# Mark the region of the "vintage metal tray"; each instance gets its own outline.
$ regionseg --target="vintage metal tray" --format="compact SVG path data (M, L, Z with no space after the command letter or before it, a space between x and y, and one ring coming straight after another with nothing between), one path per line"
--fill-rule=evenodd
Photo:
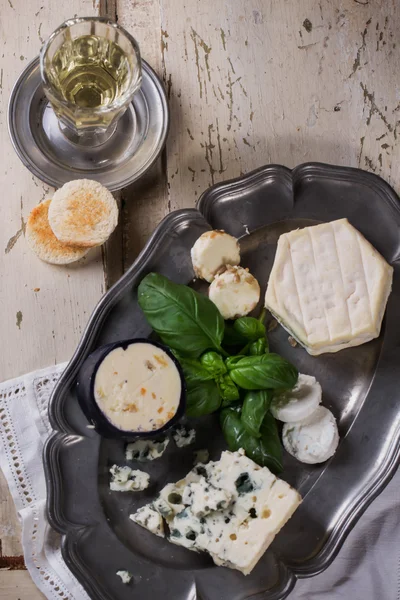
M48 513L51 525L63 535L62 549L66 562L92 598L103 600L213 600L278 599L286 597L295 585L296 578L313 576L324 570L336 556L347 534L368 505L386 485L398 465L400 451L400 200L391 188L377 176L359 170L316 164L304 164L292 170L273 165L261 168L239 179L216 185L204 193L196 209L173 212L159 225L141 254L126 274L102 299L93 313L76 353L57 385L51 400L50 417L55 431L46 444L44 456L48 489ZM143 275L152 270L159 271L178 282L190 283L193 278L189 250L199 235L210 227L223 228L241 239L243 261L260 281L264 292L280 233L308 224L331 220L346 216L395 268L394 284L380 338L357 348L344 350L337 354L310 357L302 348L289 346L287 333L279 327L269 335L272 348L294 362L300 371L314 374L322 384L324 404L332 408L338 420L341 438L339 449L331 461L319 466L304 465L286 456L283 477L298 489L305 501L276 539L252 574L247 577L228 569L215 567L209 558L172 545L137 526L127 518L137 507L149 501L167 481L176 481L192 467L192 447L180 450L170 445L163 458L147 465L153 483L148 490L134 494L111 493L108 486L108 467L115 462L124 462L122 442L101 439L88 425L77 404L74 389L76 373L86 356L101 344L135 336L148 336L149 329L136 302L136 288ZM197 421L197 448L209 447L212 459L218 457L224 444L215 418L209 417ZM122 584L115 572L126 568L135 576L129 587Z

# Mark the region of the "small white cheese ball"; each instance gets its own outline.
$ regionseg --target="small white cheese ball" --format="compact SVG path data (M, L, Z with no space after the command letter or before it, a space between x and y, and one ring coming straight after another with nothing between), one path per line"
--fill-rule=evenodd
M290 390L286 390L275 395L271 404L270 410L274 417L279 420L286 423L296 423L305 419L311 416L321 402L322 396L321 384L312 376L303 374L299 374L298 380L294 388Z
M216 274L221 268L228 264L237 266L240 262L240 247L237 239L221 230L214 230L203 233L197 240L191 250L191 255L194 271L197 277L207 281L212 282Z
M303 463L312 464L316 464L324 462L330 458L336 451L339 441L339 436L336 421L334 416L330 410L323 406L319 406L307 420L297 423L285 423L282 434L283 444L287 452Z
M256 279L250 274L248 270L241 267L228 265L226 270L222 273L216 276L209 288L209 298L217 307L224 319L234 319L248 314L254 309L259 301L260 295L260 287Z

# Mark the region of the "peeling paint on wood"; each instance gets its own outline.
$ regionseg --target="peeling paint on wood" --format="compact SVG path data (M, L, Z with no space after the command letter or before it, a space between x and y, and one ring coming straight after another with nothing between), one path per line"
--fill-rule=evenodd
M21 325L23 318L22 312L20 311L19 310L16 314L16 327L17 325L18 329L21 329Z

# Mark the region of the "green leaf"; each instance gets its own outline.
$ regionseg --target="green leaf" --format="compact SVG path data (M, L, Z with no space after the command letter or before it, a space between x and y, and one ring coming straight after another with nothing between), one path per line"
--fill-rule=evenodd
M236 366L236 365L241 359L245 358L245 355L240 355L236 356L229 357L225 360L225 364L227 368L228 372L229 371Z
M221 404L221 398L217 384L213 381L207 381L196 383L192 386L188 386L187 395L186 415L193 417L198 417L213 413L219 409Z
M257 390L255 391L248 391L245 396L242 409L241 420L247 432L257 438L261 436L260 429L262 423L269 409L273 395L273 390Z
M188 386L192 385L191 384L210 380L214 379L213 374L203 366L199 360L188 357L182 357L177 354L177 358L182 368L185 380Z
M233 402L239 401L240 395L239 390L228 374L220 377L217 383L222 400L222 405L223 407L227 406Z
M266 333L266 329L262 322L255 318L251 317L241 317L236 319L233 325L233 330L248 342L253 342L260 338L265 337Z
M276 422L271 413L267 412L260 429L261 435L258 439L251 435L246 431L238 413L234 410L230 408L224 408L220 414L220 423L228 446L231 451L236 451L243 447L247 456L261 466L265 466L275 473L282 472L282 449Z
M251 356L259 356L263 354L268 353L269 351L268 341L266 337L262 337L264 338L260 338L254 342L251 343L248 348L248 355Z
M215 378L221 375L223 375L227 372L227 368L221 355L213 351L209 351L201 356L200 361L203 367L209 373Z
M290 363L277 354L270 353L259 356L235 357L238 360L227 359L226 364L232 380L240 387L247 390L268 389L278 389L293 388L297 381L298 377L298 370Z
M152 328L159 335L163 342L182 354L197 357L210 348L223 352L221 345L224 332L224 320L216 307L207 297L196 292L187 286L174 283L167 278L157 273L149 273L141 282L138 289L138 302Z

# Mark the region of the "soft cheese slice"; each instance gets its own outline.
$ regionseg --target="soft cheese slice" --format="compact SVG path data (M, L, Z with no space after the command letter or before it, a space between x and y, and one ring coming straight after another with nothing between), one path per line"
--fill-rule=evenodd
M239 570L246 575L250 573L271 543L276 535L297 508L301 501L300 494L285 482L277 478L266 467L261 467L245 456L242 450L234 453L227 451L222 453L220 460L197 466L182 480L174 484L169 484L161 491L160 496L154 503L154 508L159 511L167 521L170 529L170 541L195 551L206 551L211 555L215 563Z
M265 298L265 305L285 328L314 356L327 352L336 352L344 348L360 345L379 336L383 316L392 285L393 269L364 237L345 219L293 231L280 236L274 263L271 273Z

